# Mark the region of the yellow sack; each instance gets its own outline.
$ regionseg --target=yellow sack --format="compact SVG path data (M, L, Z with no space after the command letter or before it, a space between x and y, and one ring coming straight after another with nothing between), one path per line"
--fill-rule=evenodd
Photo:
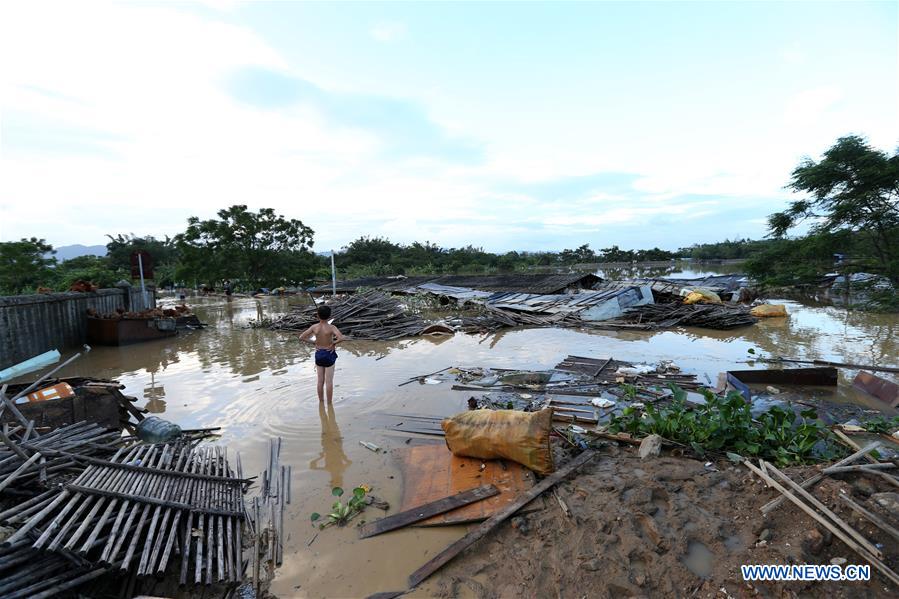
M526 412L511 410L475 410L462 413L442 421L447 446L454 455L486 459L510 459L542 475L553 472L554 468L549 438L552 427L552 407L535 412Z
M721 304L723 302L717 294L707 289L698 288L693 290L684 298L684 304L707 303Z
M762 304L752 308L750 311L750 315L757 317L786 317L787 313L784 305L766 304Z

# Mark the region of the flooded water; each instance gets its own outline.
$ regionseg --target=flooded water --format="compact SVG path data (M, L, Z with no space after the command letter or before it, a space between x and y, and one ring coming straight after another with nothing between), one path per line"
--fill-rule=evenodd
M448 384L397 386L412 377L452 365L542 369L552 367L568 354L650 362L671 358L685 370L714 383L719 372L734 368L758 368L764 365L746 362L755 354L899 366L899 318L895 315L872 314L784 301L791 317L769 320L737 331L587 332L558 329L511 330L487 337L460 334L439 340L420 338L391 342L349 342L339 348L333 409L326 409L317 402L312 349L290 334L245 327L250 319L281 314L303 299L201 298L190 303L209 328L170 339L119 348L96 348L62 374L116 378L151 411L186 428L223 426L222 442L241 452L246 473L262 471L270 436L283 437L282 464L292 464L293 500L285 517L284 563L271 590L281 597L362 597L374 592L404 588L407 575L465 532L463 527L402 530L360 541L353 527L316 530L309 524L311 512L328 513L331 486L371 485L374 494L398 507L403 484L393 455L369 451L359 443L365 440L392 451L405 446L404 439L373 427L372 412L383 411L449 415L464 409L469 393L450 391ZM864 396L853 391L844 378L836 399L864 402ZM433 582L420 588L416 596L426 596L434 591ZM366 518L381 517L382 512L368 507Z

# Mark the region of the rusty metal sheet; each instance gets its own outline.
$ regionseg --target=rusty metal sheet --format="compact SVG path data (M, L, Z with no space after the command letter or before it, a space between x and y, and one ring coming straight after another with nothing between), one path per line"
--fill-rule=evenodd
M426 526L467 523L486 519L513 501L521 493L533 486L535 481L534 474L519 464L510 461L488 460L454 456L443 442L405 448L397 451L403 478L403 494L400 510L404 511L479 486L493 484L501 492L497 495L450 511L420 522L417 526Z
M830 367L812 367L808 368L754 370L727 371L726 375L728 383L742 394L747 401L751 401L751 391L747 385L752 384L789 385L838 386L838 372L836 368Z
M899 407L899 385L893 382L882 378L868 372L860 371L852 382L854 387L886 403L892 407Z

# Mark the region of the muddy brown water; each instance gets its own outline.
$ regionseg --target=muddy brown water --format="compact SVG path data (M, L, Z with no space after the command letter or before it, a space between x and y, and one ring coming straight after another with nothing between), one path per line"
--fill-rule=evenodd
M292 502L286 515L284 560L271 589L280 597L362 597L374 592L405 588L406 576L464 533L464 527L411 528L360 541L354 527L332 528L319 532L310 525L311 512L328 513L331 486L350 488L364 483L371 485L375 494L398 507L403 483L391 453L375 453L360 445L360 441L372 442L388 450L403 447L405 438L388 434L372 425L372 412L385 411L450 415L464 409L468 393L451 391L448 384L397 386L407 379L452 365L547 369L569 354L651 362L668 359L712 382L726 369L765 367L759 363L746 363L753 348L757 354L899 366L899 318L895 315L873 314L785 301L790 318L769 320L736 331L588 332L558 329L513 329L487 337L460 334L440 339L419 338L390 342L349 342L339 349L333 410L323 409L317 400L311 348L298 342L295 335L245 327L250 319L281 314L303 299L199 298L189 302L209 328L170 339L119 348L98 347L65 370L63 374L114 378L151 411L186 428L223 426L222 442L241 453L246 473L262 472L270 436L283 437L282 463L292 465ZM843 370L836 400L866 403L865 397L848 386L854 372ZM415 594L426 597L434 590L433 583L423 585ZM382 512L368 507L366 518L381 517Z

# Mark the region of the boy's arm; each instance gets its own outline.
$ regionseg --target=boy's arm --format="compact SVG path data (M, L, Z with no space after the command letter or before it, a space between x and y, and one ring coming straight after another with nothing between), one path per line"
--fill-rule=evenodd
M334 334L334 340L333 345L335 346L339 343L343 342L347 338L340 332L338 328L332 325L333 330Z
M311 326L305 331L299 335L299 340L305 342L314 343L310 338L314 333L314 326L315 325Z

